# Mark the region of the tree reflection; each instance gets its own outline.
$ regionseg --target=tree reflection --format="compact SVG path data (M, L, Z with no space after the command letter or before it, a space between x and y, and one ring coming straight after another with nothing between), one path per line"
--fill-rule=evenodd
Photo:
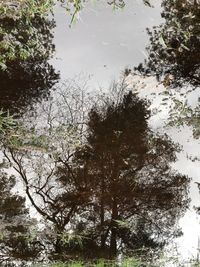
M0 70L0 106L5 109L9 109L13 112L16 111L25 110L27 106L44 97L47 97L51 88L57 81L59 77L58 73L56 73L53 67L48 62L48 60L52 55L55 49L54 45L52 43L53 36L51 32L54 26L54 22L44 17L36 16L32 20L30 25L25 23L22 19L1 18L0 23L1 26L7 33L0 34L1 43L5 41L6 36L10 36L10 38L15 41L15 49L13 57L9 54L6 59L6 70ZM1 53L7 53L6 48L1 48ZM31 54L27 58L22 52ZM10 44L10 50L12 47L12 41ZM17 51L17 42L19 47ZM27 51L23 48L26 47Z
M0 207L0 232L1 236L0 243L0 248L1 252L0 257L1 266L13 266L11 262L16 261L33 260L37 258L41 250L41 245L34 236L31 236L31 228L33 231L34 225L34 220L29 219L28 211L25 205L25 198L13 193L12 192L14 186L16 181L14 176L8 177L8 175L1 170L0 175L0 196L1 200Z
M26 153L27 146L20 149L10 146L5 154L12 163L14 168L22 178L26 188L26 193L32 205L45 220L46 234L42 241L50 258L65 259L79 257L93 258L100 257L113 257L120 253L130 253L134 250L144 248L148 250L161 248L173 237L179 235L177 224L178 220L183 214L188 205L188 178L172 170L171 165L176 159L176 153L178 149L167 136L154 135L149 128L148 121L150 114L147 103L131 92L127 94L117 92L118 98L113 100L105 98L90 110L88 119L86 123L86 110L81 108L84 104L82 93L79 104L76 94L72 93L73 101L70 102L68 93L67 104L72 103L74 106L64 105L71 110L69 125L57 125L55 130L51 124L50 144L46 152L40 151ZM60 139L57 134L61 133L62 138L64 129L66 137L66 147L62 139L62 145L55 154L55 141ZM77 144L76 136L83 138ZM77 136L78 128L82 134ZM84 126L80 122L79 118L83 120ZM54 130L56 134L56 139L54 139ZM23 140L27 139L23 133ZM84 116L79 116L82 111ZM44 141L44 136L40 136ZM52 143L54 144L51 152Z
M175 225L185 209L188 202L187 193L188 179L171 169L170 163L176 161L176 146L165 136L157 136L151 132L148 126L148 120L149 114L146 103L130 92L117 104L112 103L99 109L94 107L89 114L87 144L77 152L73 161L73 169L65 162L65 167L58 168L61 175L60 180L67 189L72 184L69 177L78 183L76 189L82 197L82 202L86 210L73 219L74 232L84 236L84 249L87 256L114 256L120 251L125 252L143 247L152 248L163 246L169 238L178 233Z
M166 20L163 24L157 27L154 27L153 31L148 30L150 37L150 45L147 49L149 53L149 57L144 65L140 65L139 68L143 73L150 74L156 74L159 79L164 75L164 84L168 85L172 83L176 86L181 84L183 82L189 82L194 85L199 85L200 81L199 77L200 69L200 57L199 48L200 42L199 37L200 31L199 27L200 17L200 6L198 1L177 0L173 1L164 0L162 3L163 8L162 17Z

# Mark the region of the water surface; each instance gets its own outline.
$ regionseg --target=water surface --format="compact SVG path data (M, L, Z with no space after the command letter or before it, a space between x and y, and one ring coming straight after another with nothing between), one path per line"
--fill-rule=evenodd
M55 58L52 62L55 68L61 72L61 79L72 78L80 73L84 73L93 76L93 83L97 86L101 86L108 87L110 83L113 79L118 79L120 74L127 67L131 67L136 66L144 60L146 56L145 48L148 43L148 36L146 30L147 27L151 27L160 23L161 19L160 14L161 7L159 1L153 1L154 9L144 5L143 2L139 1L128 1L124 9L113 10L112 7L102 2L96 2L92 4L86 4L86 7L82 11L77 21L69 27L70 19L66 14L66 10L58 5L55 7L55 15L56 25L54 36L54 41L56 45L56 53Z
M199 161L190 158L195 156L199 158L199 140L192 135L193 126L178 128L176 124L171 128L164 128L170 109L170 98L166 109L163 103L163 92L170 91L185 94L190 88L193 92L192 101L197 103L198 93L189 83L189 77L186 84L183 80L187 74L180 71L189 58L186 47L183 54L180 47L170 47L174 51L174 59L169 58L169 45L165 40L161 38L163 26L157 30L153 38L149 39L146 29L159 24L163 21L160 14L161 10L159 1L154 1L154 8L147 7L139 1L127 1L125 8L113 11L111 6L99 2L86 5L78 17L76 22L70 25L70 17L66 15L66 10L59 4L55 6L54 11L55 27L45 27L48 41L47 50L52 52L43 60L39 59L21 64L17 61L11 66L9 74L1 73L2 78L0 100L1 107L17 112L23 111L25 120L35 126L39 120L40 127L45 127L45 121L50 124L50 116L47 112L49 107L55 107L57 117L52 117L52 121L57 118L62 127L71 120L68 118L71 111L75 111L75 121L78 117L80 110L85 108L75 102L73 96L78 96L86 80L90 79L86 86L91 93L100 87L105 93L113 80L119 80L125 68L131 69L146 60L152 64L143 65L142 73L147 77L133 76L129 86L131 90L137 89L144 98L151 99L153 103L151 107L160 109L159 113L150 119L150 124L146 120L146 110L141 102L133 98L128 99L126 94L114 108L111 104L101 109L107 112L91 110L90 117L86 118L88 125L87 145L75 154L74 161L80 164L73 170L76 174L83 194L77 198L79 202L97 199L94 210L88 214L84 209L77 215L79 220L83 213L85 217L78 225L74 218L73 231L83 229L100 224L102 234L95 238L95 234L91 229L92 242L86 241L87 250L92 254L91 247L95 247L99 255L110 249L114 255L117 244L121 241L120 253L128 248L134 249L141 248L143 244L151 248L163 247L165 242L170 241L177 246L184 258L197 253L199 230L199 217L193 207L199 205L199 192L197 187L199 168ZM150 131L148 127L161 134L167 133L172 139L172 143L164 137L160 138L155 148L150 148L148 142L144 141L145 136L150 138ZM136 233L130 233L124 225L116 231L118 220L123 222L127 217L130 224L135 224ZM131 183L127 174L134 172L130 167L135 164L140 171L135 184ZM183 150L178 154L178 159L175 163L175 148L173 141L183 145ZM175 231L180 216L183 235L179 236L179 232ZM95 103L100 104L94 97L86 101L89 108ZM62 97L69 107L66 115L62 109ZM29 110L32 108L36 110L37 120L32 119ZM63 210L58 210L58 223L63 220ZM179 87L165 87L180 79ZM63 195L63 199L70 207L72 199ZM167 21L163 28L170 31L171 24ZM61 174L60 180L62 187L66 186L66 182ZM71 183L76 189L77 183L69 174ZM91 188L87 188L85 184L86 179L90 180ZM162 152L156 164L152 159ZM192 178L190 188L188 184L187 175ZM187 194L190 189L191 203L188 207L189 200ZM72 190L71 194L75 204L77 200ZM160 229L155 223L162 225L163 235ZM97 217L101 208L101 218ZM171 166L176 170L176 174L172 171ZM102 251L97 247L100 242ZM109 237L113 237L109 246ZM185 217L184 214L186 207L188 208ZM62 95L59 90L62 84ZM150 44L148 51L144 49ZM105 178L102 185L101 177ZM196 48L196 43L190 43ZM140 115L141 109L145 114ZM57 246L58 253L61 248ZM154 63L155 53L157 57ZM145 166L141 167L141 161ZM160 60L162 54L164 59ZM116 177L112 175L117 172Z

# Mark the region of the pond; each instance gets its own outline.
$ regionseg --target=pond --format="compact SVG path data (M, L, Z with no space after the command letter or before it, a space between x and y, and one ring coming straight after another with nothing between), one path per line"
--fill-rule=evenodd
M1 187L0 193L2 201L0 205L2 264L12 264L4 266L16 266L21 263L84 260L83 267L89 262L102 258L106 260L116 259L119 265L124 257L137 258L139 263L131 263L127 266L144 266L180 266L190 266L199 260L200 233L199 156L199 99L200 49L199 28L200 6L197 1L151 1L153 8L139 0L134 1L128 0L123 8L113 9L113 5L102 1L87 2L72 22L64 3L56 3L51 14L47 17L35 15L32 24L23 26L22 21L2 17L0 26L8 32L12 48L15 39L16 58L9 56L4 63L8 66L0 71L0 105L3 110L8 110L16 119L18 126L8 127L8 135L2 142ZM17 50L20 43L30 48L31 58ZM0 32L0 42L5 42L5 32ZM19 39L13 28L20 32ZM4 53L9 49L4 46ZM8 177L13 173L16 177Z

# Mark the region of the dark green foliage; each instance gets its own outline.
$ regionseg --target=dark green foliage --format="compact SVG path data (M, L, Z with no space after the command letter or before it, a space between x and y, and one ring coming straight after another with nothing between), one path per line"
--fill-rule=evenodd
M26 187L26 193L32 205L44 220L45 234L41 241L44 247L43 251L52 260L67 260L77 258L113 258L119 253L132 255L133 251L145 248L146 254L152 249L161 249L171 238L180 234L177 228L177 221L182 216L188 205L188 188L189 178L173 171L170 164L175 161L178 148L166 135L157 135L152 132L148 125L149 116L148 103L131 92L123 94L121 98L111 100L107 99L91 109L86 123L84 144L61 151L59 155L48 152L50 157L42 156L43 152L36 152L35 157L31 158L32 152L27 159L24 150L19 151L12 146L5 153L22 179ZM30 166L37 166L33 169L34 179L29 179L26 167L30 159ZM36 162L42 160L43 163Z
M154 27L153 31L148 30L150 38L150 44L147 49L149 53L149 57L145 64L138 67L141 72L148 74L156 74L158 78L162 78L164 74L166 80L168 75L171 74L171 81L175 86L179 85L183 82L189 82L194 85L199 85L200 81L199 79L200 65L200 30L199 26L200 18L200 6L199 2L195 0L191 1L183 0L164 0L162 3L163 9L162 16L166 21L158 27Z
M6 69L0 70L0 78L1 82L0 87L0 106L5 109L10 109L11 112L21 111L34 102L40 100L41 98L48 97L49 91L59 78L59 74L55 72L54 68L47 62L52 56L55 48L52 42L53 36L51 32L55 25L54 21L40 15L35 15L31 20L30 24L23 19L5 18L0 18L0 26L7 32L0 33L0 40L5 43L5 39L10 44L4 48L0 45L1 54L6 58ZM7 37L6 39L6 34L18 44L12 48L12 44ZM21 49L23 49L24 56L23 57ZM10 55L11 51L7 50L12 50L13 55Z
M178 231L174 227L175 223L187 206L188 201L187 194L188 179L172 170L169 163L176 160L176 147L167 136L157 136L151 132L148 126L149 111L145 102L130 92L124 96L118 104L112 103L98 109L94 107L89 114L87 144L77 151L71 166L77 166L70 169L65 167L59 168L60 180L66 188L73 184L69 177L69 172L73 173L72 179L76 182L75 187L82 196L82 206L79 202L76 207L80 206L80 210L71 222L75 233L83 236L83 244L79 251L88 257L102 256L107 257L113 256L120 251L125 252L145 246L153 248L163 246L166 240L174 235ZM86 208L81 211L81 206ZM74 251L78 251L77 245Z
M30 229L34 227L34 224L29 217L27 208L25 206L25 198L20 196L17 194L12 193L13 188L15 185L15 177L13 176L9 177L1 171L0 176L0 234L0 249L1 251L0 260L3 267L5 262L11 262L14 260L20 260L20 261L33 259L37 258L41 250L41 246L35 237L32 236Z

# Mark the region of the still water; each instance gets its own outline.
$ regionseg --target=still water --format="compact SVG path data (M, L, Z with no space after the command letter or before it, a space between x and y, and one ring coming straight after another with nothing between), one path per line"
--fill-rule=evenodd
M158 0L153 2L154 8L149 8L139 1L129 1L123 10L117 10L113 11L110 6L100 3L95 3L87 6L80 15L77 22L69 29L70 20L66 15L65 10L58 5L55 9L56 26L54 36L54 41L56 45L56 49L55 58L50 62L60 71L61 79L68 79L77 76L82 73L91 75L92 84L91 87L103 87L104 91L114 79L118 80L121 73L125 68L132 68L147 59L148 55L146 48L149 44L149 37L146 30L147 26L150 30L153 26L157 26L164 21L160 14L162 9ZM173 140L183 145L183 153L179 156L179 160L175 165L178 170L192 178L191 195L192 201L190 210L181 221L183 228L184 235L178 242L181 246L181 253L186 256L191 253L196 253L196 249L198 245L198 233L200 229L199 222L199 217L193 209L193 206L197 206L200 204L199 197L199 193L196 182L198 183L199 163L187 159L187 154L199 156L199 141L192 138L192 134L190 129L186 128L181 131L174 129L168 131ZM152 127L157 130L161 128L167 116L166 111L162 115L158 115L152 122ZM148 93L158 91L156 79L149 86L147 81L147 88L145 89ZM157 106L160 104L159 100L154 100ZM197 98L197 92L194 97Z
M145 48L148 43L148 36L146 30L147 27L151 27L158 24L162 21L160 14L161 9L160 5L160 1L153 1L154 8L147 7L140 0L135 1L127 1L126 7L122 9L113 10L112 7L103 2L87 3L85 8L81 13L76 22L74 22L69 29L70 19L66 14L66 10L58 5L55 7L55 13L56 27L54 31L54 42L56 46L55 58L50 62L60 71L62 79L72 78L80 73L89 74L91 75L95 86L99 86L108 87L111 81L118 78L122 71L127 67L131 67L136 66L144 60L147 56Z
M66 225L62 224L65 212L78 201L84 203L92 202L94 209L88 206L81 209L76 218L70 221L71 231L89 230L85 243L87 257L106 256L105 249L111 254L116 254L116 247L120 246L120 253L126 253L144 246L151 248L162 248L167 242L166 251L176 248L183 258L196 257L199 248L200 218L194 207L200 206L198 185L199 179L199 139L194 137L192 124L180 126L164 127L172 109L174 96L183 101L186 94L191 105L198 105L199 92L191 86L198 83L198 50L196 40L189 44L179 36L173 39L173 25L179 25L178 32L189 38L193 34L181 28L188 23L187 18L192 18L191 12L196 12L190 6L184 22L180 21L171 23L170 16L179 19L179 4L175 10L175 16L168 8L167 1L163 1L165 7L160 6L160 1L153 1L153 7L146 6L140 1L128 1L124 9L112 10L111 6L101 2L88 3L70 26L70 19L64 7L57 3L54 9L55 25L46 28L46 22L40 25L48 36L47 48L53 52L49 60L38 60L26 63L13 65L9 74L1 73L0 103L2 108L9 109L33 125L44 127L45 121L49 123L50 131L55 117L60 118L55 122L62 126L72 121L66 119L74 111L73 123L81 118L83 124L87 120L88 133L83 147L75 153L73 164L79 165L73 169L77 180L62 166L57 174L62 185L57 190L67 190L58 201L65 201L66 209L56 210L57 206L43 206L50 212L52 208L56 215L52 220L62 232ZM151 109L154 115L147 122L148 114L145 103L129 94L125 95L113 107L111 103L99 110L91 110L88 118L77 89L86 81L87 92L95 92L100 88L105 93L113 81L120 81L125 68L131 70L147 60L140 71L145 76L131 73L125 82L130 90L138 92L142 99L151 100ZM176 147L163 135L167 133L173 141L181 145L182 149L178 154L175 162ZM95 104L103 103L94 95L86 101L88 108ZM152 28L163 23L164 27L156 30L154 34L147 34L146 28ZM195 69L188 71L194 50L196 54ZM82 253L77 246L68 248L74 257ZM62 142L51 135L52 140L65 151L65 147ZM172 232L178 224L182 227L182 235ZM79 135L73 135L68 145L78 142ZM137 172L135 185L130 181L131 173ZM55 245L57 255L63 249L56 240ZM133 234L126 225L117 226L125 222L137 231ZM68 188L63 178L67 172L69 177ZM48 112L50 108L56 110L51 119ZM163 8L167 14L165 20L160 16ZM64 102L67 107L69 112L65 114L62 108ZM37 191L41 181L31 186ZM46 169L45 157L39 161ZM166 91L172 95L171 99L166 98ZM54 197L55 193L49 186L48 190ZM74 102L74 96L78 97L80 102ZM94 229L101 232L96 237ZM37 113L37 120L30 116ZM167 105L162 103L164 98L168 101ZM91 187L87 189L86 180ZM158 138L155 133L163 134ZM172 39L170 43L165 35ZM75 195L71 187L77 190ZM190 204L187 192L189 190ZM150 140L155 144L153 148ZM98 178L105 177L105 181ZM192 94L187 95L190 89ZM134 171L131 166L136 166ZM82 216L82 221L77 223ZM187 177L191 179L189 184Z

